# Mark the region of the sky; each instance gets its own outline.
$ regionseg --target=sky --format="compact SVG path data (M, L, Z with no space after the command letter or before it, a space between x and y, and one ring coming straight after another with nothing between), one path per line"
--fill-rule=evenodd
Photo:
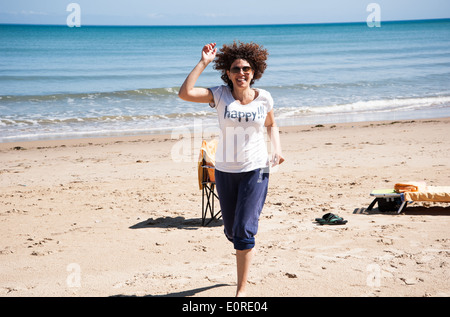
M70 3L77 3L79 7L80 26L87 25L221 25L276 24L326 23L341 22L365 22L371 13L367 10L367 6L371 3L379 4L381 21L450 18L450 0L444 0L228 0L222 1L204 0L59 0L0 0L0 23L33 24L56 24L65 25L68 17L73 12L65 10Z

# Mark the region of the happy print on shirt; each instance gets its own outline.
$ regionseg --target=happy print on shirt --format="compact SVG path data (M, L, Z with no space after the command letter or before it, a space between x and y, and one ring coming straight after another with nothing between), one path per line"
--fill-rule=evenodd
M239 111L244 109L236 110L229 110L228 104L225 108L224 115L224 119L228 118L229 119L236 119L240 122L245 119L245 122L254 121L260 120L265 118L266 114L264 110L264 106L260 105L254 109L255 111Z

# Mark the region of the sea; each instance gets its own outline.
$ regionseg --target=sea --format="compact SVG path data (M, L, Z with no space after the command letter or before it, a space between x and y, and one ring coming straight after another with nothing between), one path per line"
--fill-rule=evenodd
M177 93L183 81L200 59L202 47L207 43L216 42L219 48L234 41L258 43L269 51L268 66L263 76L254 86L270 91L275 103L275 119L280 126L387 120L405 120L450 117L450 19L436 20L381 22L380 27L371 27L366 23L348 23L277 25L193 26L88 26L74 27L50 25L0 25L0 142L82 138L170 133L179 129L192 129L196 126L213 127L217 124L217 113L206 104L191 103L179 99ZM198 80L197 86L212 87L223 84L218 71L210 64Z

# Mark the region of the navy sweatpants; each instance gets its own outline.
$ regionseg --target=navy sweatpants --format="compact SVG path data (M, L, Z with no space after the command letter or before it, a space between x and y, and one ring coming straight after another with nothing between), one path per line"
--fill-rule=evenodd
M268 169L257 169L253 171L240 173L228 173L215 170L215 179L224 225L224 231L226 236L234 245L234 249L241 250L252 249L255 245L255 238L258 228L259 217L264 205L267 193L269 176Z

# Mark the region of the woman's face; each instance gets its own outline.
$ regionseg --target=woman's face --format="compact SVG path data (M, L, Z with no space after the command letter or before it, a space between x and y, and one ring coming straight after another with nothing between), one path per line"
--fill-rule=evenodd
M230 68L227 72L228 76L232 82L234 88L243 89L250 87L250 84L254 76L254 72L251 67L249 63L245 60L241 59L236 59L232 64Z

